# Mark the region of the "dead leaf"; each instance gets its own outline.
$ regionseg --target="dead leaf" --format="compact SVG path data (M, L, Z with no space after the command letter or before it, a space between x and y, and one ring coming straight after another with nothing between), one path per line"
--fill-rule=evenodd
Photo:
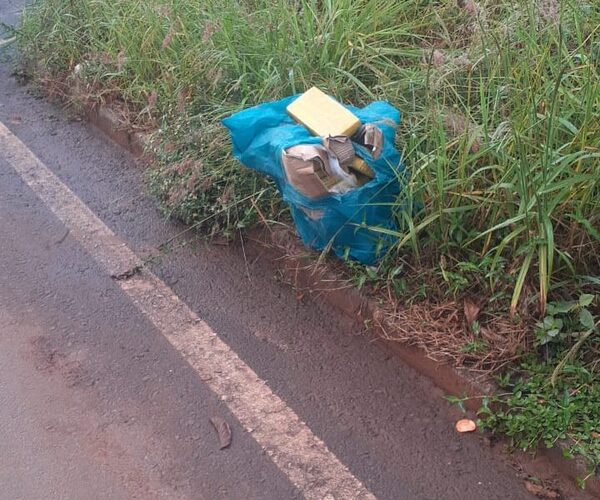
M178 92L177 97L177 108L178 112L182 113L186 110L186 106L189 96L189 92L187 89L183 89Z
M193 172L188 179L186 185L186 187L188 191L192 191L195 187L198 181L199 176L198 172Z
M446 57L443 52L439 51L438 49L434 50L431 56L431 65L436 68L440 68L444 65L446 61Z
M216 200L224 206L226 206L227 205L232 197L233 192L231 188L227 188Z
M473 301L469 299L464 299L464 314L468 325L470 325L477 320L481 309L479 305Z
M460 419L456 424L456 430L460 433L472 432L476 430L476 425L474 421L469 419Z
M149 95L148 100L148 108L149 110L153 110L155 108L157 101L158 96L158 92L155 90Z
M209 420L217 432L219 439L220 449L224 449L230 446L232 438L231 430L229 425L223 418L219 417L214 417Z
M169 169L180 176L182 176L189 171L192 164L193 164L193 160L191 158L187 158L182 161L171 166Z
M176 150L177 148L176 144L172 142L167 142L164 146L164 152L166 153L170 153Z
M219 26L217 24L213 23L207 22L204 26L202 37L202 41L203 43L207 43L210 39L214 33L215 33L219 30Z
M444 113L443 118L444 127L448 136L454 139L466 135L471 143L470 150L472 153L476 153L481 148L481 142L480 127L459 111L451 109L447 109Z
M124 50L122 50L118 53L117 58L117 68L119 72L122 71L126 62L126 54Z
M559 498L559 494L555 491L549 489L537 484L533 483L529 481L525 481L525 487L527 491L538 497L543 498Z
M591 436L595 439L600 439L600 433L598 432L591 432Z
M472 0L457 0L457 4L459 7L464 9L469 15L473 17L477 15L480 9L480 7L477 3Z
M174 32L172 28L171 28L165 37L162 43L162 48L165 49L170 45L172 41L174 36Z

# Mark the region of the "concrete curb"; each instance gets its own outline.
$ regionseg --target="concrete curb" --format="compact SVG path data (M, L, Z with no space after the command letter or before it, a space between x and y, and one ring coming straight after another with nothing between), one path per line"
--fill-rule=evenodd
M314 267L308 265L309 254L291 254L285 251L275 233L265 229L251 232L245 251L253 257L267 259L296 289L310 293L318 301L341 312L353 321L368 325L377 344L432 381L435 385L448 394L464 396L471 398L494 394L494 383L478 380L466 371L460 370L445 363L433 360L420 348L384 339L380 334L381 328L377 319L380 315L381 309L376 302L364 296L355 288L326 269L316 273ZM137 158L143 157L148 140L147 134L131 131L127 127L110 108L103 106L88 106L85 110L85 117L98 129ZM589 474L585 464L582 460L568 460L564 458L560 447L550 449L539 447L537 454L559 473L575 482ZM586 483L586 492L600 497L600 477L596 475L589 478ZM464 402L469 410L475 411L479 408L478 398Z
M127 150L136 157L139 158L143 156L148 142L146 134L129 130L128 126L120 120L117 114L111 108L104 106L95 106L87 105L84 110L85 118L119 145Z

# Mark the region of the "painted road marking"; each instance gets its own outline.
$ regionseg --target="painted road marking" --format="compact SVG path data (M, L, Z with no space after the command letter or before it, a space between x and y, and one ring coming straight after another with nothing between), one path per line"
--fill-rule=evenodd
M216 334L207 323L203 321L159 279L146 268L131 277L116 282L198 374L203 382L226 404L244 428L265 451L270 458L307 499L372 499L376 498L366 488L291 409ZM62 222L87 252L114 277L142 265L138 256L116 235L11 132L0 121L0 151L3 156L29 187Z

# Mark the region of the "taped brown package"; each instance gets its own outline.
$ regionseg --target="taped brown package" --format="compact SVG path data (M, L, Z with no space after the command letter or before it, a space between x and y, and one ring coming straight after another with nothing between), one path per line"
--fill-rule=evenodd
M369 149L373 158L376 159L380 156L383 146L383 133L378 127L372 124L365 124L359 129L354 138L357 143Z
M282 155L282 164L288 180L293 187L306 196L312 198L317 198L336 193L341 194L358 186L355 174L349 172L348 168L341 165L337 156L323 146L316 144L308 144L306 145L298 145L287 149Z
M327 183L332 181L326 169L329 161L327 152L322 148L317 147L314 145L298 145L285 150L282 156L282 162L288 180L293 187L306 196L312 198L317 198L325 196L329 194Z
M328 136L323 138L323 143L326 148L337 157L339 162L342 167L346 167L351 164L355 156L354 148L350 139L348 136Z

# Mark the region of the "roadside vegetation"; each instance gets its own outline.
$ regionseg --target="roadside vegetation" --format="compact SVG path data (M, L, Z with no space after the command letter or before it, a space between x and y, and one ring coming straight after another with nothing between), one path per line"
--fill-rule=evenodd
M384 320L388 337L421 345L433 355L485 373L495 373L509 390L498 410L481 413L484 424L512 436L516 445L526 448L570 438L594 468L600 464L600 410L598 406L600 250L600 10L594 1L566 0L439 0L282 0L237 2L230 0L35 0L27 12L17 37L27 73L48 90L76 101L109 103L135 128L155 131L152 147L158 162L150 168L150 184L168 213L210 234L232 234L259 221L287 221L286 212L269 182L240 167L230 155L230 143L219 121L231 112L267 100L283 97L316 85L346 102L359 105L385 98L403 112L398 142L412 177L398 205L398 244L376 269L347 263L346 271L356 284L391 304Z

